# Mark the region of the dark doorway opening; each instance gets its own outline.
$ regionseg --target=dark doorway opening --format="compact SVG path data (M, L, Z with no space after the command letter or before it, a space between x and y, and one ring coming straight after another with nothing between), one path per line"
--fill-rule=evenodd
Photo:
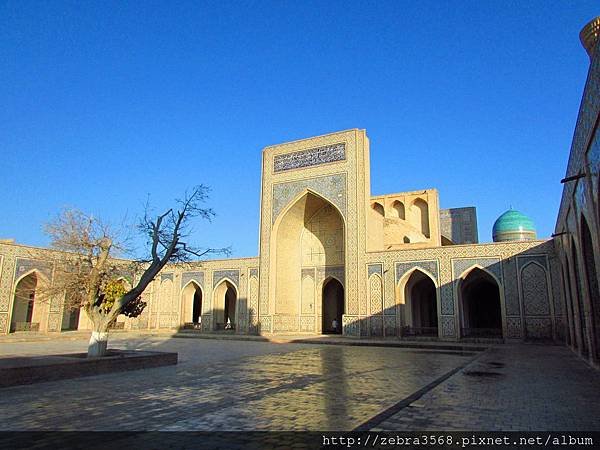
M436 336L438 332L437 297L435 284L430 277L417 270L410 277L405 287L405 299L410 309L410 321L409 325L403 328L402 335L411 335Z
M344 312L344 290L342 284L337 280L333 278L324 283L322 297L322 334L342 334L342 316Z
M461 336L465 337L502 337L502 322L501 305L499 287L495 280L491 275L484 271L476 268L468 274L461 284L462 315L463 323Z
M199 287L195 289L193 300L192 323L196 324L200 323L200 319L202 310L202 293Z

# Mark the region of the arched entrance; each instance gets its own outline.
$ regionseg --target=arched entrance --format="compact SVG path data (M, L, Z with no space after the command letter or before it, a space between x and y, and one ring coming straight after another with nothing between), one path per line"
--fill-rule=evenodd
M336 278L331 278L323 284L322 301L322 334L342 334L342 316L344 313L344 289L341 283Z
M591 233L585 217L582 216L581 223L581 246L585 269L585 273L588 291L590 297L590 301L592 322L596 324L595 330L596 356L600 360L600 316L600 291L598 281L598 275L596 269Z
M40 304L36 303L36 290L38 287L38 276L36 272L32 272L19 280L16 285L12 312L10 332L21 331L39 331L40 327L40 322L42 317Z
M404 293L407 316L407 321L406 325L403 329L403 335L418 335L437 336L438 332L437 297L435 284L431 278L423 272L419 270L415 270L408 279L404 288Z
M202 305L203 295L201 287L194 281L190 281L185 287L182 292L182 299L184 307L184 311L183 320L187 327L192 327L197 328L201 323Z
M459 282L459 296L461 304L461 337L483 337L498 338L503 336L500 291L498 284L493 276L481 269L475 268L463 279Z
M335 205L319 195L310 191L306 191L293 201L275 222L271 243L274 256L271 260L271 269L274 276L269 278L270 290L274 297L274 320L273 331L330 332L333 318L325 320L322 308L324 293L334 288L324 283L321 291L317 288L323 280L331 276L343 279L345 258L344 223L342 215ZM338 319L338 332L341 332L341 319ZM325 328L318 324L325 323Z
M238 296L236 287L228 280L223 280L217 287L214 292L214 310L215 330L222 330L226 329L235 330L237 322L236 323L237 313L236 315L237 299Z

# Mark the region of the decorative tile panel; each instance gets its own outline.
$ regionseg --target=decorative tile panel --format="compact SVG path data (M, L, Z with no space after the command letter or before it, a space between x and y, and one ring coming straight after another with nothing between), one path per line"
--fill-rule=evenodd
M360 333L359 317L353 316L344 315L342 319L343 333L344 335L358 337Z
M300 331L303 332L315 332L315 317L313 316L301 316L300 319Z
M436 283L439 283L438 260L422 260L424 261L398 262L395 264L396 272L395 270L396 280L396 285L403 275L414 268L419 268L424 270L434 276Z
M521 317L507 317L506 321L507 323L507 338L518 339L522 339L522 334L521 330L522 330Z
M24 258L16 258L16 267L14 279L16 280L26 273L32 270L36 270L40 272L47 280L51 280L52 278L53 263L49 261L45 261L41 260Z
M510 316L516 316L521 314L520 297L516 280L517 280L517 269L516 258L512 257L503 259L503 264L504 280L506 280L504 287L506 314Z
M215 270L213 273L213 288L215 288L223 279L227 278L233 282L239 290L239 269L231 269L229 270Z
M259 275L258 268L250 268L249 271L249 275L250 277L254 277L258 278Z
M474 266L481 266L493 274L498 279L501 284L503 284L503 276L500 258L495 258L466 258L454 259L452 260L453 264L454 276L456 278L460 276L464 271Z
M384 335L387 336L395 336L399 333L397 333L396 324L396 320L395 316L384 316Z
M160 279L162 283L165 280L169 280L173 281L174 277L174 274L172 273L161 273L161 275Z
M259 324L259 328L261 333L268 333L272 332L271 321L271 316L260 316Z
M319 165L338 161L342 161L346 159L345 144L340 142L339 144L330 145L277 155L274 156L273 167L273 172L277 173L283 171Z
M276 219L284 208L304 190L309 189L322 196L337 207L340 211L343 217L346 218L346 211L347 207L346 202L347 193L346 180L346 173L330 175L275 184L273 184L272 224Z
M526 339L552 339L552 322L550 318L540 318L526 317L525 321Z
M8 314L0 314L0 334L6 334L8 331Z
M441 320L442 328L442 336L445 337L449 338L454 337L456 336L455 331L456 331L455 326L455 320L453 316L442 316Z
M192 280L196 282L204 289L204 272L200 271L193 271L191 272L183 272L181 276L181 286L182 288L186 286Z
M521 291L523 302L525 315L550 315L550 306L546 273L543 267L536 263L529 263L521 270Z
M377 314L381 314L383 309L383 294L382 279L379 275L375 274L369 277L369 289L370 307L370 311L371 315Z
M324 266L326 267L321 266L321 267L316 268L317 280L322 281L331 276L335 278L345 287L345 270L344 266Z
M548 261L546 255L526 255L522 256L517 256L517 262L519 271L530 262L535 262L537 263L547 270L548 270Z
M381 277L383 277L383 265L382 263L378 263L376 264L369 264L368 267L368 277L369 277L373 274L377 274Z
M382 316L371 316L370 319L370 335L373 337L382 337L383 335L383 321Z

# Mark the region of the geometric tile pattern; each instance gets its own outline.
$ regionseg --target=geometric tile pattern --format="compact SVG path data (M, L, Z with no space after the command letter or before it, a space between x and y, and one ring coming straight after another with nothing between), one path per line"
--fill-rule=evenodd
M336 206L345 218L347 209L346 200L346 173L341 173L308 179L273 184L273 191L272 223L274 223L280 213L298 194L308 188Z
M213 288L217 286L219 282L225 278L227 278L233 281L237 289L239 289L239 269L232 270L217 270L213 271Z
M192 280L199 284L200 287L204 288L204 272L198 271L193 271L189 272L183 272L181 276L181 286L183 287L187 285Z
M548 294L548 288L545 269L536 262L529 262L521 271L521 288L525 315L550 315L550 306Z
M400 263L396 263L395 267L396 285L404 274L415 267L423 269L433 276L436 282L439 283L438 262L437 260L420 260L422 261L404 262Z

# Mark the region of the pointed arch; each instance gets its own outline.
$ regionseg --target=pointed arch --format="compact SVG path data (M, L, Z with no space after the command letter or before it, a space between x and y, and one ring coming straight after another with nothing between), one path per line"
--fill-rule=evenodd
M435 277L430 272L423 268L416 266L405 273L398 281L396 290L396 294L405 311L402 332L403 335L419 335L438 336L438 321L440 306L440 297L439 286Z
M32 269L19 276L14 283L13 287L10 329L11 332L20 331L43 331L43 323L46 319L48 307L47 302L40 302L37 297L40 285L48 283L48 280L39 269Z
M411 207L412 211L413 217L418 225L419 230L425 237L430 238L429 210L428 203L424 199L420 198L416 198L412 203Z
M182 308L182 322L185 324L194 324L193 327L198 327L201 322L201 318L204 300L204 291L200 283L196 280L192 278L185 284L180 293Z
M506 328L502 285L493 273L480 265L473 265L461 274L456 284L456 296L458 300L459 318L461 325L460 337L481 337L500 338L504 336Z
M274 221L272 229L272 234L276 232L286 214L301 200L306 196L311 195L316 197L332 205L336 210L339 214L343 221L345 226L345 217L341 210L334 202L318 192L308 188L301 191L281 209Z
M385 211L384 206L380 203L376 201L371 204L371 207L372 209L383 217L385 217Z
M406 219L406 215L405 206L403 202L399 200L395 200L392 204L392 214L396 217L400 219L404 220Z
M286 206L276 220L271 234L269 268L271 275L268 279L270 298L274 306L274 314L279 315L298 316L302 310L302 268L323 268L329 266L344 266L346 247L345 249L346 224L343 214L337 206L325 197L309 189L305 189L300 193ZM321 298L315 298L313 305L321 303ZM320 216L322 220L310 220ZM316 295L323 293L317 291Z
M219 282L213 291L213 313L215 329L219 330L224 329L235 329L237 322L237 311L238 307L239 291L235 283L230 278L226 277L219 281Z
M521 296L525 315L550 315L550 294L549 290L550 284L549 274L546 268L537 261L529 261L520 268L518 278L521 291ZM540 279L543 283L543 285L540 284Z

